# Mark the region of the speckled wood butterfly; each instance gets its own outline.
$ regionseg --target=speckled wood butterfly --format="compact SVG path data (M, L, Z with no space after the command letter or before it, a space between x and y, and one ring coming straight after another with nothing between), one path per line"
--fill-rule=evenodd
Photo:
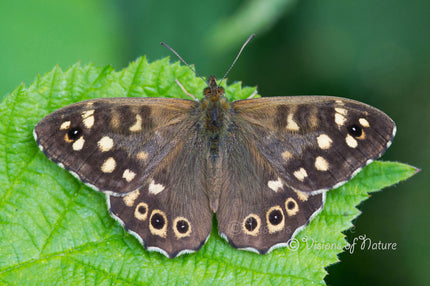
M394 122L384 113L368 105L348 99L322 96L273 97L241 100L229 102L224 95L224 89L217 85L215 77L211 76L202 101L161 98L105 98L85 101L61 108L42 119L33 130L36 142L47 157L91 187L106 194L110 213L149 250L156 250L171 258L200 249L210 235L214 212L217 218L219 233L234 247L253 251L263 254L284 245L316 215L322 210L326 191L342 185L385 151L391 143L396 130Z

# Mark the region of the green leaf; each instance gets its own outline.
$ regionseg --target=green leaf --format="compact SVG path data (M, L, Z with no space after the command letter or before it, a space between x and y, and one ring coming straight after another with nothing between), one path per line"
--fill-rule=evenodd
M175 82L177 78L191 94L201 97L205 83L194 75L192 71L178 63L170 64L166 58L149 64L145 58L140 58L121 71L116 72L109 66L99 68L91 65L81 66L77 64L63 72L58 66L44 76L40 76L28 88L21 84L0 104L0 243L0 283L17 285L74 284L126 285L143 284L247 284L252 282L258 284L324 284L325 267L338 261L337 255L347 244L341 232L351 227L351 222L359 213L355 206L368 198L369 193L406 179L415 173L416 169L405 164L390 162L375 162L367 167L347 184L328 193L325 209L296 238L295 242L288 248L278 249L264 256L234 249L218 236L215 227L207 244L197 253L169 259L157 253L147 251L113 219L109 216L103 194L91 190L45 157L38 149L32 135L32 129L41 118L60 107L82 100L101 97L140 96L187 97ZM246 98L254 92L255 88L241 88L241 84L236 83L226 87L227 96L232 99ZM337 246L325 249L309 246L312 241Z

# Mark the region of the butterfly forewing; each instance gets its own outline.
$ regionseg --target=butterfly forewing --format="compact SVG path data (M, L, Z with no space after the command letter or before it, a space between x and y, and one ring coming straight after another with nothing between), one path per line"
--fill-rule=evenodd
M122 194L130 192L144 184L148 178L166 156L171 153L187 134L184 130L190 130L184 127L193 124L197 119L189 115L196 107L196 102L188 100L157 98L113 98L90 100L71 105L56 111L47 116L39 122L34 131L35 137L39 146L48 157L97 190L113 194Z
M235 111L235 120L242 130L247 130L248 139L276 171L286 185L296 190L309 193L317 193L329 190L347 181L364 166L380 156L390 145L395 133L395 124L389 117L382 112L370 106L351 100L341 98L318 96L299 96L295 97L286 97L266 98L236 101L232 104Z

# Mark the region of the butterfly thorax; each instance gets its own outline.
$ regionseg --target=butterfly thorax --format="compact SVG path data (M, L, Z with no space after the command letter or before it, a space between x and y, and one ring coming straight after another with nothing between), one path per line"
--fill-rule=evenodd
M225 129L226 121L226 116L228 116L228 111L231 107L230 103L225 96L225 92L223 88L217 85L215 77L211 76L209 80L209 85L204 91L204 98L201 102L201 108L203 119L203 131L208 138L209 143L210 147L210 155L216 157L218 154L218 150L219 140L220 136Z

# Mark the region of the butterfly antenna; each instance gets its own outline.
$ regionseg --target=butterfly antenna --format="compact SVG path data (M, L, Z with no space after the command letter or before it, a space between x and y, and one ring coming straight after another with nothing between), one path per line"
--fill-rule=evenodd
M235 59L223 77L220 82L218 86L220 86L222 82L226 77L229 73L230 71L233 67L240 56L242 52L245 47L249 42L255 35L256 34L251 34L242 46Z
M194 69L179 55L176 51L165 43L163 42L160 43L160 44L168 49L178 57L183 64L184 64L191 70L199 77L208 85L209 85L207 81Z

